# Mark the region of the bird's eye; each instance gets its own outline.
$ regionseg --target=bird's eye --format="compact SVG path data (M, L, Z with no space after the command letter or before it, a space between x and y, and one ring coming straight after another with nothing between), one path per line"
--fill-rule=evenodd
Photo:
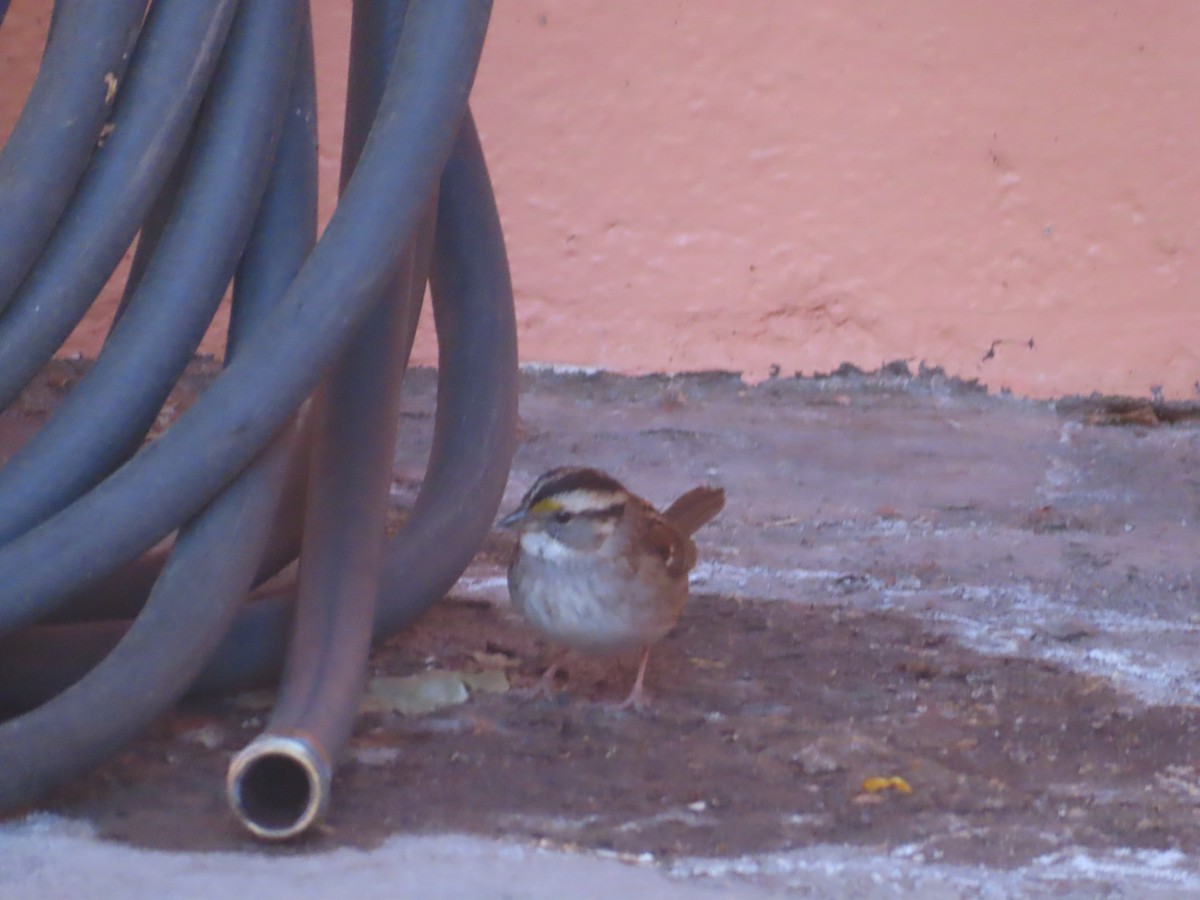
M559 523L566 523L572 519L573 515L569 511L560 509L553 514L553 519Z

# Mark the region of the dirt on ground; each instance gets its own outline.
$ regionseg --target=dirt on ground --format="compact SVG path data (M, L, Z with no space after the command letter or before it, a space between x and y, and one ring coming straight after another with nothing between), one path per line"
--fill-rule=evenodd
M1065 847L1176 850L1200 858L1200 716L1188 650L1197 636L1195 521L1200 520L1199 441L1191 409L1090 400L1055 407L990 397L971 387L894 368L869 377L847 371L825 380L784 379L750 389L726 374L684 379L530 375L523 395L522 438L509 501L550 464L583 463L607 467L660 503L699 480L722 482L730 493L729 509L699 536L703 561L679 627L654 649L646 682L653 701L644 712L616 708L633 680L636 661L568 657L550 698L527 693L557 650L524 626L504 599L502 573L511 538L494 533L459 588L414 626L378 647L371 661L372 685L389 687L445 677L464 686L454 701L417 713L384 701L367 704L334 782L332 812L315 833L278 849L283 853L377 844L394 833L464 832L655 857L731 856L823 844L914 849L917 858L1012 867ZM229 757L260 732L270 698L250 694L188 702L117 759L59 789L42 807L93 822L102 837L146 847L198 850L262 850L231 818L222 791ZM418 482L434 401L430 374L410 377L394 499L402 509Z
M332 812L317 833L291 846L298 853L340 845L372 846L395 832L456 832L528 839L656 857L737 855L817 844L888 845L923 843L928 859L1016 865L1069 843L1097 850L1121 847L1199 850L1200 709L1139 708L1102 681L1035 661L982 656L927 630L907 616L757 599L699 595L693 599L678 629L654 650L649 677L653 703L644 713L615 709L633 677L633 661L571 660L553 699L522 696L554 653L507 610L488 601L450 600L377 652L371 665L376 676L429 671L503 670L512 689L474 694L466 703L421 716L364 713L334 785ZM256 736L264 718L232 700L186 705L120 758L58 792L48 808L93 821L102 837L157 849L261 850L233 821L220 790L231 753ZM869 779L896 777L911 789L864 790Z

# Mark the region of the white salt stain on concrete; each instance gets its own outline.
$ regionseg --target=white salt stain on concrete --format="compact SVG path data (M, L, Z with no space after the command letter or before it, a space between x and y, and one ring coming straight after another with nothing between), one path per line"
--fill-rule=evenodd
M701 561L692 572L693 589L714 593L799 602L792 589L801 585L826 585L827 591L805 591L802 602L904 612L942 629L971 649L990 655L1009 655L1055 662L1080 673L1107 678L1119 688L1150 704L1200 703L1200 655L1194 651L1200 640L1200 623L1123 612L1066 594L1053 597L1022 584L996 585L954 585L933 589L917 587L886 587L880 580L861 573L816 569L737 565L722 561ZM852 584L852 594L838 589Z

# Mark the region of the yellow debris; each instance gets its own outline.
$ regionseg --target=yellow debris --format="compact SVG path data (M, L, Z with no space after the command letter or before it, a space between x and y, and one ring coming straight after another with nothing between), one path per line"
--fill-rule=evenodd
M902 794L913 794L912 788L904 778L897 776L890 776L886 777L871 777L864 780L862 784L862 790L867 793L876 794L890 789Z

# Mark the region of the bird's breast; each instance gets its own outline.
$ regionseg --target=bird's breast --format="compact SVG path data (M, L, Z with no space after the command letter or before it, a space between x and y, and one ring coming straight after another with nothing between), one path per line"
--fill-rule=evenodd
M514 603L529 622L548 637L581 650L596 652L619 652L644 646L663 637L676 623L687 596L686 579L668 578L665 571L657 573L636 572L619 557L575 551L544 536L528 542L523 538L508 572L509 590Z

